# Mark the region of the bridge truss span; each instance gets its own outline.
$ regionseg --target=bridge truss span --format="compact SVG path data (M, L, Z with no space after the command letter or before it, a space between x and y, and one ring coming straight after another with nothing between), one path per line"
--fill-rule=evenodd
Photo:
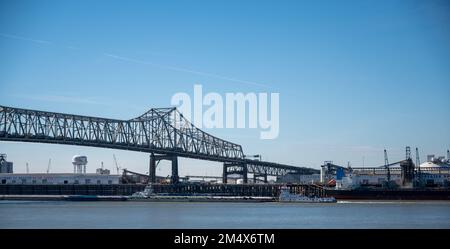
M15 108L0 106L0 140L80 145L129 150L154 153L173 154L186 157L218 161L240 160L243 156L242 146L238 145L213 136L195 127L175 108L155 108L136 118L128 120L120 120L41 111Z

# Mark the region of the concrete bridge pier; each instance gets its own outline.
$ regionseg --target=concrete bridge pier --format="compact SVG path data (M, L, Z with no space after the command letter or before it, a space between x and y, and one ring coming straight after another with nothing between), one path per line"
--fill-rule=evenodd
M150 154L149 171L149 183L156 183L156 162L154 153L152 153Z
M178 157L174 155L165 154L161 155L156 155L153 153L150 154L149 173L149 183L156 183L156 168L157 162L161 161L162 160L167 160L171 161L172 170L171 179L171 184L175 184L179 183L178 166Z
M244 185L248 183L248 167L246 163L226 162L225 162L223 166L223 183L227 183L228 175L235 174L243 175L242 176Z
M227 166L225 162L223 165L223 173L222 177L223 177L222 183L225 184L227 183L228 176L227 173Z
M179 183L178 166L178 157L176 156L171 156L172 171L171 178L171 182L172 184L176 184Z

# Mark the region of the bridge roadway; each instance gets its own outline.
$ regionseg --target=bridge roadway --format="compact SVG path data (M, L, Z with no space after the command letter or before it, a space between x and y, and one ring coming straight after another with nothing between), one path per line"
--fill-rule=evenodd
M157 162L163 160L168 160L172 162L172 183L178 183L178 157L224 162L223 171L224 182L227 183L227 176L231 174L241 174L247 183L247 173L252 173L256 177L263 177L267 183L267 176L278 176L290 173L312 174L319 173L319 170L303 167L299 167L263 161L245 159L242 146L213 136L201 130L188 121L176 108L152 108L141 116L128 120L121 120L77 115L0 106L0 141L10 141L61 144L88 146L126 150L150 153L150 162L149 169L151 182L157 182L155 173Z

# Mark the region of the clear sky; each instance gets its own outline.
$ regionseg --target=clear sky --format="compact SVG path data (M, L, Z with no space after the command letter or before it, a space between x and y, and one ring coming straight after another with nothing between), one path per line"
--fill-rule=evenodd
M387 148L391 161L403 159L405 146L419 147L422 159L428 154L444 155L450 144L450 5L448 1L396 1L390 0L360 1L32 1L12 1L0 0L0 105L104 117L127 119L137 116L152 107L168 107L173 94L177 92L193 93L193 84L202 84L204 92L280 92L280 136L275 140L259 140L259 129L214 129L207 132L242 145L246 154L261 153L264 160L318 168L326 159L344 165L349 161L355 166L383 165L383 148ZM46 171L48 159L52 159L51 172L72 172L71 159L76 153L88 156L88 171L94 171L103 160L106 168L113 169L113 153L122 167L141 172L148 172L148 154L87 147L0 142L0 152L7 153L8 159L15 162L15 172L23 172L28 161L32 172ZM180 174L198 174L221 175L221 164L192 160L180 160ZM164 164L156 173L167 176L169 168Z

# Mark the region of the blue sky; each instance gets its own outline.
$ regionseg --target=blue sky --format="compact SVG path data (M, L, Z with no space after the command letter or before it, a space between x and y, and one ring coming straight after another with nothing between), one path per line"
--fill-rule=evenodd
M404 158L404 146L419 147L423 160L426 154L444 154L450 146L450 97L450 4L445 1L184 1L9 1L1 0L0 8L0 105L87 115L127 119L137 116L152 107L166 107L175 92L193 93L193 84L202 84L204 92L276 92L280 93L280 134L277 140L259 140L259 129L213 129L211 133L242 145L247 154L261 153L264 160L318 168L325 159L345 165L348 160L355 166L383 165L383 149L387 147L391 161ZM88 169L92 171L103 161L107 168L113 168L112 153L116 155L121 166L141 172L147 172L148 159L146 154L85 147L0 142L0 148L15 164L15 172L25 172L25 162L30 162L32 172L46 171L48 159L52 158L51 172L72 172L70 160L74 154L88 155ZM182 159L179 173L218 175L222 172L220 164ZM167 175L170 169L164 164L157 174Z

